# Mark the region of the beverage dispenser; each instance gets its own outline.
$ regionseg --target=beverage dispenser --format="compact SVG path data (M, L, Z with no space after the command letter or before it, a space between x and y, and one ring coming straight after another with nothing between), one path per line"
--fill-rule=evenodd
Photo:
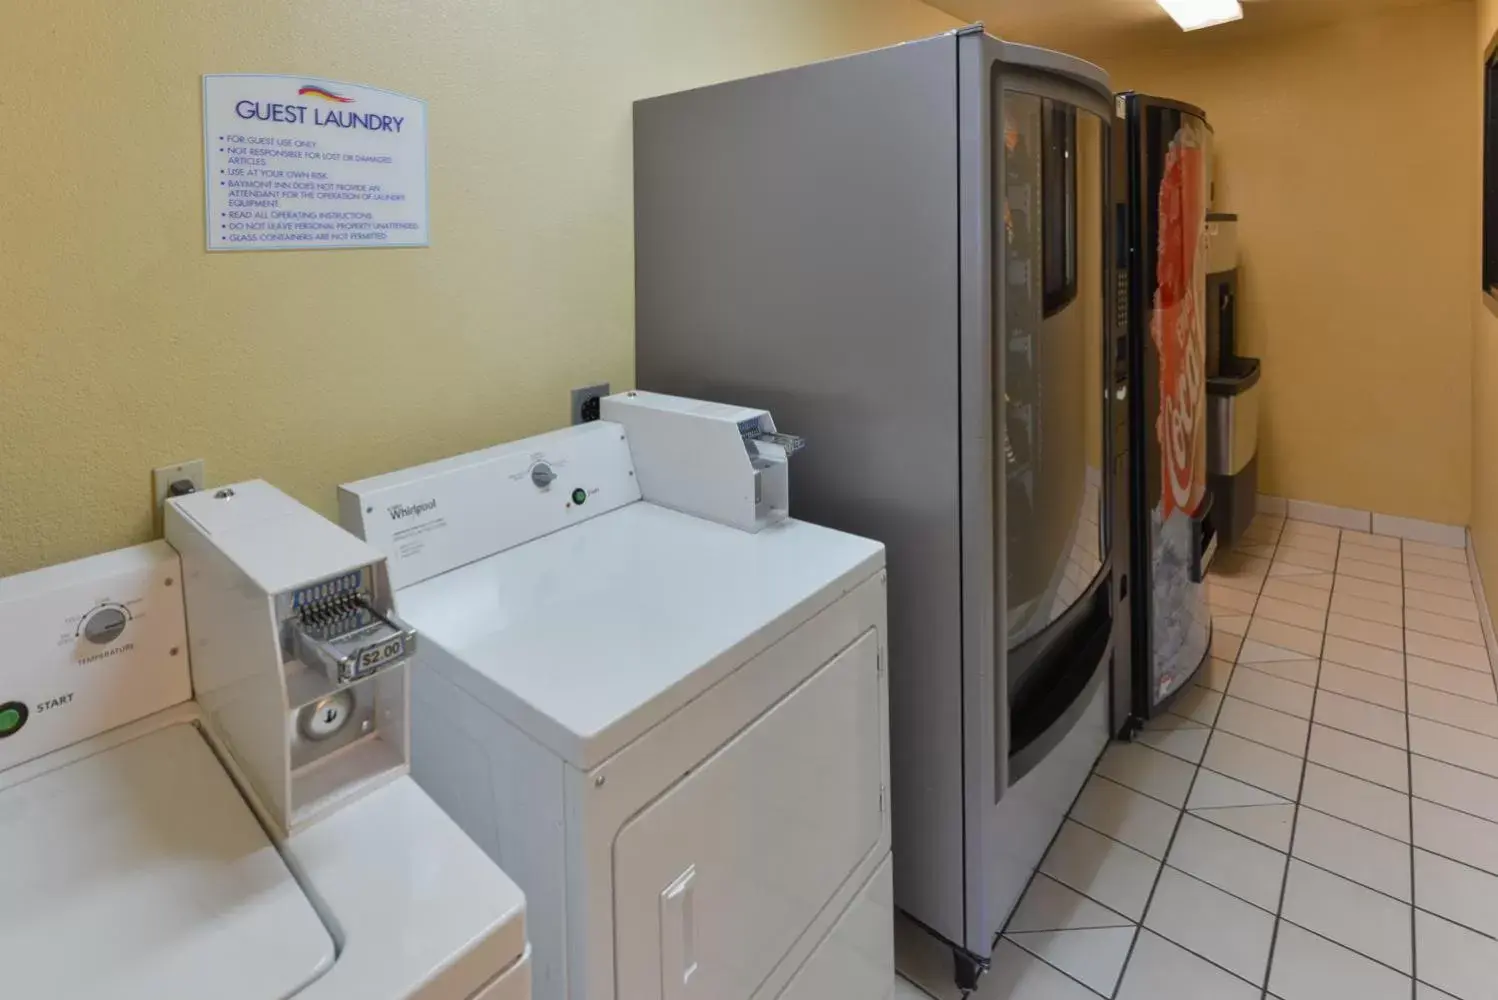
M1238 288L1238 220L1235 214L1211 213L1207 214L1207 297L1206 347L1208 386L1208 487L1214 498L1214 516L1220 544L1227 547L1237 541L1254 517L1257 492L1257 445L1258 441L1260 360L1238 356L1236 348L1236 328Z

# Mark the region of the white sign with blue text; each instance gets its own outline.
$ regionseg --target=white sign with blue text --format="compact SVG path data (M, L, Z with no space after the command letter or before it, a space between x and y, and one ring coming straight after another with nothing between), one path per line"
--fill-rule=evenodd
M429 245L425 103L419 99L373 88L310 77L249 74L222 74L203 77L207 244L209 251Z

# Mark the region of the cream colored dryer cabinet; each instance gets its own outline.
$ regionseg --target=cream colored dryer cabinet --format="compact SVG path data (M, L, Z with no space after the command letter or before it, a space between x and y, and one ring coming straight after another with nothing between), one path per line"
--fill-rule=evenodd
M747 995L770 974L836 891L882 843L885 824L879 796L883 782L877 636L869 631L630 821L619 831L613 847L617 992L620 996L674 1000L706 1000Z
M417 780L526 891L536 1000L823 1000L830 996L882 1000L893 992L888 776L886 582L881 544L785 517L738 528L656 502L632 465L630 437L652 431L605 420L344 487L345 522L389 554L399 613L422 633L424 646L412 675L412 768ZM750 410L706 408L740 458L769 433Z

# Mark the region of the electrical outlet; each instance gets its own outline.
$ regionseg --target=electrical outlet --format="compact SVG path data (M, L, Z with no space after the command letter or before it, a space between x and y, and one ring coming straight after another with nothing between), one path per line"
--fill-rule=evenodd
M600 416L600 399L611 392L608 382L571 389L571 424L575 425L598 420Z
M152 477L155 518L158 534L162 527L162 514L164 501L172 494L173 484L184 480L191 483L194 491L202 490L205 484L203 459L196 459L152 469Z

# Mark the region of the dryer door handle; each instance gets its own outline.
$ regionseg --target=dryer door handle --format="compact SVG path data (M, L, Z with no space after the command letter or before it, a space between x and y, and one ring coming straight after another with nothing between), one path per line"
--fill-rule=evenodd
M697 972L695 912L694 904L696 871L695 866L690 866L662 892L660 899L662 1000L686 1000L693 995L692 982Z

